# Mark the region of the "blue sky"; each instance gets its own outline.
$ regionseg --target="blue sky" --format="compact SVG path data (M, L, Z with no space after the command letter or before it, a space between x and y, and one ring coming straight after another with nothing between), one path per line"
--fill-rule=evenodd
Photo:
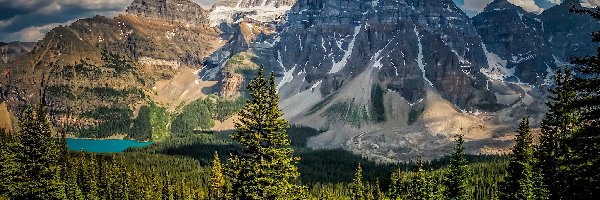
M21 41L33 42L43 38L44 34L53 28L59 25L67 25L78 19L91 17L97 15L112 17L117 15L125 10L125 8L134 0L0 0L0 42ZM527 10L538 12L545 8L549 7L562 0L507 0L512 3L523 7ZM472 16L478 13L492 0L452 0L469 15ZM216 0L192 0L208 8ZM583 0L595 5L600 5L600 0Z

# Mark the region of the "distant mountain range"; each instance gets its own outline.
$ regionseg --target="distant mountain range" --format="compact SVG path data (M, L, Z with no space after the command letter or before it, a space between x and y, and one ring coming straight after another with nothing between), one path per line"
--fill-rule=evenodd
M580 6L577 0L568 0L539 14L530 13L504 0L494 0L477 16L470 18L450 0L307 0L221 1L208 11L188 0L134 0L123 14L111 19L99 16L78 21L69 26L55 28L32 48L28 45L10 45L10 59L2 64L1 97L13 114L18 113L24 104L41 100L48 104L55 126L65 128L76 126L89 131L102 126L127 127L142 105L156 103L175 113L184 105L196 99L212 94L227 98L238 97L259 64L276 73L282 108L291 122L327 131L308 141L311 148L343 148L376 160L387 161L413 159L422 154L428 158L438 157L449 151L454 134L465 134L469 153L502 153L510 146L509 135L521 117L532 116L534 125L539 124L545 110L546 89L551 85L555 69L568 65L569 57L592 54L598 46L591 42L590 33L600 25L589 17L567 12L572 4ZM101 137L124 132L117 129L87 136Z

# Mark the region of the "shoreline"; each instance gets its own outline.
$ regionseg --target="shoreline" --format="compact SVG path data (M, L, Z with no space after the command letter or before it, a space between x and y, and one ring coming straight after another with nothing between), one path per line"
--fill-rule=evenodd
M127 138L127 135L125 134L118 134L102 138L94 138L78 137L74 137L76 136L72 134L68 134L67 136L66 134L66 139L73 139L92 140L100 140L98 141L105 140L128 140L132 141L148 143L146 142L152 142L151 140L139 141L140 140L131 139Z

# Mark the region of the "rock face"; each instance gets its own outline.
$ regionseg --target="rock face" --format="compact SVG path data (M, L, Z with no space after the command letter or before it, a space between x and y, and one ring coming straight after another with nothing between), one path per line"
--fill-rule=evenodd
M0 65L6 64L7 63L11 61L20 56L29 52L35 47L35 43L31 42L18 42L4 43L0 42Z
M557 66L565 66L571 56L582 56L592 54L596 44L589 42L589 33L600 28L599 24L587 16L570 13L571 3L581 8L579 1L566 1L545 11L539 15L529 13L505 0L495 0L486 7L483 12L473 18L473 22L487 49L489 57L493 57L496 67L487 69L486 74L491 75L496 78L500 77L517 82L522 82L537 85L549 83ZM490 72L496 69L496 73Z
M535 14L527 12L521 8L512 4L505 0L495 0L486 7L483 12L473 18L474 23L485 44L490 55L497 56L502 61L499 68L506 69L511 69L510 73L503 74L505 77L517 82L522 82L537 85L545 82L547 72L553 72L556 67L550 46L546 40L544 24L542 20Z
M215 6L220 6L233 7L242 8L261 7L278 7L293 6L296 1L297 0L224 0L216 3L215 2Z
M188 0L134 0L131 4L125 11L132 14L134 14L145 17L158 18L167 20L171 20L183 22L194 23L202 24L207 22L207 17L208 12L204 10L201 6Z
M575 14L568 12L572 5L579 7L581 7L581 3L576 0L566 0L561 4L544 11L539 17L544 23L544 29L546 33L546 39L551 47L553 55L557 57L561 61L569 61L571 56L583 56L596 54L597 43L590 42L590 33L599 29L600 29L600 23L586 15Z
M280 64L280 68L290 75L287 80L292 83L283 86L283 96L287 97L322 80L321 92L325 96L336 93L341 83L348 82L360 74L369 71L373 71L373 81L379 83L384 89L400 93L403 98L410 102L416 102L423 98L427 89L433 89L441 92L443 96L462 108L474 109L484 102L495 101L486 89L485 79L479 68L487 67L487 62L480 38L466 15L450 0L428 1L413 1L299 1L288 15L288 22L283 29L279 41L274 47L274 57L278 60L271 65Z
M221 95L229 98L239 94L239 91L244 82L244 78L241 75L229 72L228 72L224 74L223 82L223 87L221 90Z
M211 26L218 26L222 24L230 24L238 22L244 18L248 18L259 22L266 23L278 22L282 21L285 14L295 4L296 0L262 0L258 1L252 0L226 0L217 2L210 11L210 22Z

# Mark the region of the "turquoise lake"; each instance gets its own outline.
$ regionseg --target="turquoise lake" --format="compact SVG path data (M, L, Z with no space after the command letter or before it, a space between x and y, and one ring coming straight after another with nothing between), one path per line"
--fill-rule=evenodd
M81 139L67 139L67 145L69 150L78 151L82 150L86 152L103 153L116 153L125 151L128 147L142 147L147 146L152 144L152 142L141 142L133 140L103 140Z

